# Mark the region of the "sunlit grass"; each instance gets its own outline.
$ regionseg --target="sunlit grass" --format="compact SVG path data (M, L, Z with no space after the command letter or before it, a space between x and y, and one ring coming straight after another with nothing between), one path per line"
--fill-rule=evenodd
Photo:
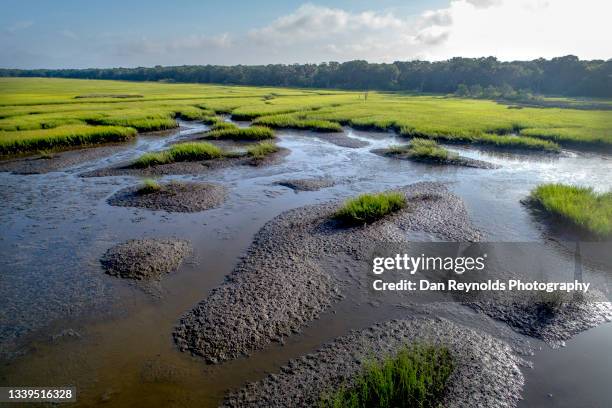
M139 168L151 167L152 166L177 162L192 161L209 160L223 157L226 153L220 148L210 143L204 142L188 142L175 145L166 151L146 153L139 157L131 166Z
M406 199L404 195L398 192L385 192L387 193L369 194L364 194L355 198L349 199L335 212L334 217L344 222L355 224L373 222L389 214L397 211L403 208L407 205Z
M389 154L396 155L404 155L410 158L421 160L444 161L457 156L446 149L438 145L435 140L427 139L413 138L408 145L402 146L391 146L388 151Z
M537 187L531 193L531 198L551 214L558 216L573 224L590 232L602 238L610 237L612 234L612 192L600 194L595 192L590 188L560 184L545 184Z
M521 109L511 109L492 101L440 96L419 96L396 93L370 92L366 102L361 93L344 91L323 92L312 90L191 84L174 84L41 78L0 78L0 129L4 138L13 132L41 130L70 126L117 126L134 128L142 132L177 127L177 118L203 121L214 126L213 137L254 140L271 138L269 129L238 130L222 121L218 115L225 113L273 128L294 128L328 132L341 131L343 126L383 131L390 130L409 137L432 139L449 143L479 144L502 148L556 151L560 146L612 149L612 111L525 107ZM136 95L140 97L121 98L116 95ZM97 95L92 98L75 98L84 95Z
M386 408L434 408L440 406L447 382L454 369L453 360L447 348L421 345L415 345L402 350L395 356L390 356L380 361L371 361L366 363L362 372L352 382L350 386L342 385L336 390L326 392L320 397L320 408L369 408L373 407Z
M137 133L135 129L127 127L108 126L69 125L48 129L5 132L7 131L0 131L0 154L4 155L34 152L61 147L76 147L96 144L107 143L124 142L133 138Z
M240 128L236 126L232 127L225 127L212 130L206 134L206 138L239 140L262 140L275 138L274 133L271 128L260 126L254 126L246 128Z

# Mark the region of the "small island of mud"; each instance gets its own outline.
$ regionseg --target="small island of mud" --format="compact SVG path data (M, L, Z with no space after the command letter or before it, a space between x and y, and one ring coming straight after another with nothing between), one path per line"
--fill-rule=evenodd
M315 191L335 185L335 181L330 178L313 178L311 179L290 179L278 181L276 184L292 189L297 192L300 191Z
M197 212L206 210L220 206L224 202L227 195L227 189L221 185L210 183L182 182L168 182L170 183L155 184L155 188L147 189L147 187L139 186L129 187L121 190L116 193L107 200L109 204L114 206L144 208L155 210L162 210L170 212Z
M118 277L139 280L160 280L163 275L176 271L184 259L191 251L191 245L187 240L169 239L147 239L131 240L111 247L100 260L103 268L107 274Z
M80 174L81 177L103 177L125 175L139 176L139 177L192 174L200 174L211 170L236 166L245 165L257 167L276 164L283 158L289 154L289 149L278 147L276 151L267 155L254 157L246 154L231 154L217 158L194 161L183 161L152 165L147 167L136 167L131 163L127 163L117 166L94 170Z
M444 240L468 242L480 240L480 233L472 227L466 210L461 200L439 183L417 183L398 190L406 196L406 207L378 221L361 226L348 227L333 218L341 203L332 203L307 206L284 212L264 225L256 235L246 255L229 276L224 284L214 289L210 295L182 318L175 330L174 337L179 348L204 357L209 364L236 358L297 332L343 297L342 282L349 278L360 279L351 275L367 267L369 254L378 242L406 242L410 231L420 231L434 234ZM339 262L347 266L339 271Z
M382 156L402 160L406 160L437 165L448 165L488 169L499 167L490 163L465 157L460 156L456 153L449 151L434 140L422 138L413 138L408 145L395 145L385 149L376 149L371 152Z
M226 396L223 407L319 407L322 395L343 386L350 386L363 367L365 362L396 354L401 348L411 344L432 344L448 348L453 359L454 369L447 382L441 406L448 407L478 406L483 407L516 407L525 380L519 368L524 362L514 354L509 345L488 335L452 323L443 319L415 319L411 320L396 320L375 325L365 330L354 331L323 346L315 352L290 361L281 370Z

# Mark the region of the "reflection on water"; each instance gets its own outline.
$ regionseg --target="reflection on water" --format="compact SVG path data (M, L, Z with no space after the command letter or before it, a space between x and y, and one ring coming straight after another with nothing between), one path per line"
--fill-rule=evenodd
M216 367L205 367L200 360L175 351L170 335L179 317L224 280L261 226L282 211L308 204L340 199L366 191L376 191L421 181L442 181L464 199L473 221L491 241L547 241L543 228L519 202L537 183L559 182L589 185L600 191L610 189L612 164L608 157L590 153L568 152L558 157L495 153L453 146L460 154L502 166L494 170L434 166L384 158L371 153L372 149L406 142L395 135L347 130L348 136L370 142L366 147L350 149L330 144L308 132L280 131L280 144L292 153L280 164L262 168L240 167L216 170L206 174L167 177L173 179L210 181L226 185L231 190L227 202L219 208L196 214L171 214L138 209L109 207L104 200L118 190L139 182L134 177L79 178L81 172L121 162L206 129L203 125L185 124L183 128L167 137L142 136L134 147L99 160L59 172L42 175L19 176L0 172L3 205L0 209L0 256L2 260L0 283L0 352L14 350L13 345L27 338L27 353L0 368L0 384L24 385L78 384L80 405L96 405L101 402L118 406L150 406L163 400L167 405L190 406L196 404L213 407L227 387L234 387L276 369L283 362L353 328L365 327L381 319L404 316L400 307L376 306L355 299L343 301L300 335L289 339L283 347L276 345L253 356ZM193 241L194 257L177 272L163 281L161 298L152 298L127 283L103 274L97 261L108 247L123 240L144 237L173 236ZM319 191L297 193L273 183L282 179L330 176L339 181L336 186ZM440 311L469 324L475 320L468 310ZM494 323L478 322L483 330L510 332ZM553 357L564 353L560 350L550 352ZM612 368L608 365L607 379Z

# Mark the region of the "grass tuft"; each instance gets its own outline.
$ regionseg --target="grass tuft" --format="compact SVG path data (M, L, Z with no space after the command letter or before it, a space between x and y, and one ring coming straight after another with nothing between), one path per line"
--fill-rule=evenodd
M272 142L268 141L264 141L252 146L247 149L247 154L252 157L257 158L262 158L268 155L279 151L279 148Z
M143 180L142 185L138 188L137 193L142 195L149 194L150 194L161 191L162 187L157 181L153 179L148 178Z
M389 193L368 194L364 194L346 201L343 205L334 215L334 217L345 222L353 224L372 222L381 218L388 214L399 210L405 207L407 203L404 195L398 192L387 192Z
M215 129L209 132L206 136L207 138L239 140L262 140L275 138L274 133L271 128L260 126L254 126L247 128L239 128L235 126L225 128Z
M175 162L194 161L206 160L224 157L225 152L219 147L207 142L188 142L175 145L166 151L145 153L136 160L131 167L143 168Z
M531 198L540 205L548 212L560 217L573 224L601 238L606 238L612 236L612 192L600 194L596 193L591 188L560 184L545 184L537 187L531 193Z
M391 146L388 150L388 154L399 155L405 155L411 158L419 160L436 161L447 161L445 160L456 158L456 155L444 148L439 146L435 140L416 138L411 140L410 144L403 146Z
M351 387L342 386L333 392L322 394L319 404L321 408L367 408L374 407L387 408L438 407L442 400L446 384L454 368L453 360L448 349L441 347L414 345L401 350L395 357L388 357L380 362L373 361L365 364L363 371L353 382Z

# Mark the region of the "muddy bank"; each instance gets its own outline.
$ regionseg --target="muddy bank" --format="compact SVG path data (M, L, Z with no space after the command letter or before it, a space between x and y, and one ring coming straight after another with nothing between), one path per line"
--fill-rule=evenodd
M140 280L160 280L163 275L176 271L184 259L191 251L191 245L188 241L176 239L141 239L131 240L111 247L99 261L107 274L117 277Z
M425 158L417 157L412 157L406 153L396 153L389 149L376 149L371 152L381 156L401 160L405 160L422 163L437 165L446 165L467 167L485 169L491 169L500 168L497 165L483 161L460 156L454 157L450 157L446 159Z
M455 367L448 382L442 405L446 407L512 407L517 406L525 379L518 367L524 362L515 355L507 344L488 335L452 323L443 319L416 319L411 320L396 320L376 325L368 329L353 332L325 345L315 352L290 361L279 373L270 375L259 382L248 384L243 388L228 395L221 406L228 407L318 407L320 400L320 395L345 384L349 387L354 376L360 373L364 362L395 354L404 346L415 342L440 345L449 348Z
M409 231L421 231L433 234L443 240L476 241L480 238L479 232L472 228L465 208L461 200L447 191L440 183L418 183L399 189L407 196L408 206L385 219L360 227L347 228L333 219L332 215L340 204L336 203L307 206L284 212L266 224L256 235L246 255L227 278L225 283L211 292L210 296L183 317L174 331L174 338L179 348L204 357L207 362L216 363L245 355L274 341L282 342L284 337L300 331L303 326L317 317L342 297L342 281L348 278L357 279L356 275L367 267L368 256L377 242L407 242Z
M227 195L227 189L223 186L211 183L180 182L160 183L160 189L152 192L141 192L141 186L129 187L121 190L116 193L107 200L109 204L115 206L145 208L153 210L164 210L170 212L197 212L202 211L220 206L224 202Z
M289 150L281 147L280 146L278 151L263 157L252 157L245 155L239 155L199 161L179 162L157 165L145 168L134 168L131 163L125 163L117 166L94 170L80 174L81 177L102 177L128 175L140 177L189 174L199 174L211 170L235 166L248 165L257 167L276 164L289 154Z
M315 191L335 185L335 181L330 178L315 178L311 179L294 179L282 180L276 183L278 185L284 186L292 189L296 191Z
M42 154L20 158L4 160L0 162L0 172L8 172L25 175L34 174L42 174L55 171L59 171L71 167L90 161L93 161L111 155L128 148L130 144L117 144L107 145L100 147L93 147Z
M552 347L562 346L564 342L581 332L597 326L603 323L612 321L612 305L601 292L594 290L587 293L575 296L553 293L545 297L541 295L507 296L487 294L487 300L467 303L473 309L490 317L505 323L518 332L544 341Z

